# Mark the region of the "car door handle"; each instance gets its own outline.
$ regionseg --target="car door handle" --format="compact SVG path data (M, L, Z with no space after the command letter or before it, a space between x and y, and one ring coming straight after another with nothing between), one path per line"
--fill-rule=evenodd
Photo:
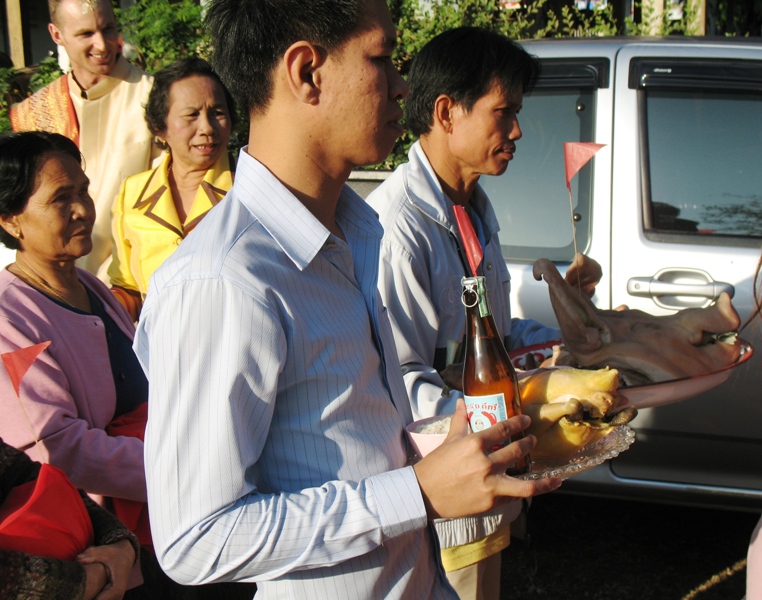
M627 285L627 291L629 295L640 297L651 297L657 305L670 309L676 309L698 305L694 302L680 302L675 297L692 297L698 299L704 299L707 304L717 299L722 292L727 292L732 299L735 290L732 284L713 280L710 274L703 270L688 268L672 268L660 270L652 277L634 277L629 279Z

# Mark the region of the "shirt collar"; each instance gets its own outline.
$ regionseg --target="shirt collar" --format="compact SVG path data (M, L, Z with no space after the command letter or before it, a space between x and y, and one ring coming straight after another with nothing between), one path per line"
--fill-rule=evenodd
M421 146L420 141L416 141L409 151L409 162L403 165L405 175L404 182L406 194L411 203L423 212L439 222L448 229L455 229L455 224L452 211L453 202L445 195L435 172ZM481 186L477 184L474 194L471 200L471 204L481 218L488 238L500 230L499 224L493 208Z
M70 90L75 91L75 95L86 100L95 100L106 95L110 92L120 83L129 79L130 75L130 63L121 55L119 55L113 68L107 77L99 82L95 85L87 90L83 90L75 80L72 72L67 73L70 80Z
M331 236L329 230L316 219L312 214L263 164L247 153L247 146L240 150L234 186L236 196L249 211L253 214L299 269L303 270L315 257ZM355 228L380 239L383 231L374 211L345 184L341 193L337 207L336 220L349 237Z

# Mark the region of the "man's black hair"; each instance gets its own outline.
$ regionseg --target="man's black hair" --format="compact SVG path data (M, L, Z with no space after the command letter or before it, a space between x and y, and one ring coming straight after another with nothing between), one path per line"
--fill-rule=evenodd
M433 124L434 103L439 96L446 95L469 112L477 101L489 92L496 82L509 99L527 94L532 90L539 74L539 61L515 42L502 35L484 29L471 27L460 27L440 34L427 43L413 60L409 75L410 92L405 104L406 125L417 138L430 131Z
M293 44L303 39L329 52L338 48L355 32L365 11L368 0L213 0L209 6L206 18L212 41L212 65L241 108L247 115L264 110L271 98L274 68L285 52Z

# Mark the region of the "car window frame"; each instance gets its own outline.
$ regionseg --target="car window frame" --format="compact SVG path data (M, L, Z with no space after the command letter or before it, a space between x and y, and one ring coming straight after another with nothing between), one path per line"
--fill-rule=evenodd
M643 234L647 240L661 243L701 245L723 247L759 248L762 236L746 236L726 234L711 234L660 230L655 227L654 223L648 119L648 95L650 91L672 91L690 93L712 92L734 94L749 93L762 94L762 61L720 58L648 57L635 57L631 62L627 87L637 92L638 133L639 139L642 220Z

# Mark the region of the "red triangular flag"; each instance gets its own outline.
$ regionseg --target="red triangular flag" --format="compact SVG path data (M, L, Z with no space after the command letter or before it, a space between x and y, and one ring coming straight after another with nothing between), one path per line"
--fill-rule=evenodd
M4 363L10 379L18 397L21 380L31 365L39 355L43 351L51 344L51 341L47 341L38 344L0 355Z
M564 145L564 153L566 177L566 186L571 191L570 181L574 176L605 144L600 144L589 142L566 142Z
M454 205L454 212L460 235L463 244L467 259L472 270L473 276L477 276L477 269L483 258L483 250L474 229L470 219L463 206L459 205Z

